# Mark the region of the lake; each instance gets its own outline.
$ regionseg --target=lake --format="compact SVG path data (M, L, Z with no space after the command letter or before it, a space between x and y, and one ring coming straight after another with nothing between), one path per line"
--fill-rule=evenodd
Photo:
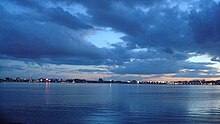
M14 123L47 123L83 123L81 124L90 123L100 124L107 123L170 123L176 124L177 123L220 123L220 86L216 85L157 85L135 84L75 84L53 83L0 83L0 113L1 123L7 122Z

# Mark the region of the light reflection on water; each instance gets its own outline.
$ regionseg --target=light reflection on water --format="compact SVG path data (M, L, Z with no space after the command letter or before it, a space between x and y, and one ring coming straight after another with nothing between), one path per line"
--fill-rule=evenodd
M49 96L49 91L50 83L48 82L44 83L46 84L46 91L45 89L46 93L46 104L49 104L50 94Z
M72 84L50 83L0 83L0 113L1 117L11 122L34 123L220 123L220 86L199 85L153 85L131 84Z

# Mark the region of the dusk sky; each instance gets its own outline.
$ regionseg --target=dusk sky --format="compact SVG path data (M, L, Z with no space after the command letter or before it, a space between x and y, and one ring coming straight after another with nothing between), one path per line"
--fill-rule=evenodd
M181 80L204 79L211 80L220 79L220 0L0 0L0 78L10 77L14 78L18 77L27 78L77 78L94 79L103 78L106 80L128 80L132 79L139 80Z

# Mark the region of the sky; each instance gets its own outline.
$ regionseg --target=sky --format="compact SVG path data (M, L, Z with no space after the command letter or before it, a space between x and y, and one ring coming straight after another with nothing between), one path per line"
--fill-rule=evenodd
M219 0L45 0L0 0L0 78L8 77L35 78L74 78L95 79L102 78L106 80L155 80L159 81L203 79L210 80L220 80L220 5Z

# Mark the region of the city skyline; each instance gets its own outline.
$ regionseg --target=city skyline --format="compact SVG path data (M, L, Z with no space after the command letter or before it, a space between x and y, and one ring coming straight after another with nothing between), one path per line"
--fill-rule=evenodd
M0 78L10 77L33 78L78 78L91 80L101 78L108 80L152 80L156 81L189 80L197 79L216 80L220 80L220 52L219 48L220 44L220 4L219 0L145 0L113 0L109 1L105 0L63 0L50 0L46 1L28 0L23 1L19 0L2 0L0 3L0 13L1 17L0 22Z

